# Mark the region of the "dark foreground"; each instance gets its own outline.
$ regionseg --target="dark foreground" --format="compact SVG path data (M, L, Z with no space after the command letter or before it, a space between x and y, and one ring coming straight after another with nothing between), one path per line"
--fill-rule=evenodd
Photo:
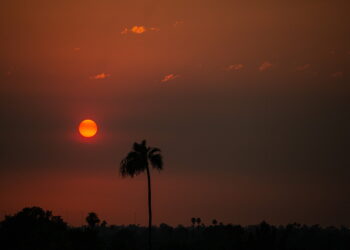
M213 250L236 249L252 250L257 249L281 250L288 249L313 249L318 250L327 249L350 249L350 228L336 228L332 227L322 228L318 225L310 226L295 224L290 224L286 226L273 226L263 222L258 225L243 227L239 225L226 225L213 223L216 225L205 226L197 223L189 227L179 226L174 228L164 224L153 228L153 250L164 249L168 250L183 249ZM7 216L0 224L0 249L5 250L11 249L36 250L78 250L82 249L91 250L109 249L118 250L128 249L133 250L146 249L147 243L147 228L132 225L128 226L108 226L105 221L101 224L97 216L87 216L88 226L78 227L70 227L58 216L53 216L50 211L45 211L40 208L26 208L13 216Z

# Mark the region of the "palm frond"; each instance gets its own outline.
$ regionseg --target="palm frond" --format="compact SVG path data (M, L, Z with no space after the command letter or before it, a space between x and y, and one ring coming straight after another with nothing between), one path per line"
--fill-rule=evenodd
M162 152L161 151L160 149L155 147L153 148L149 147L148 150L148 157L150 157L151 159L152 155Z
M147 150L146 144L146 140L144 140L140 143L135 142L133 145L133 149L134 151L142 153L142 152L146 152Z
M138 152L132 151L121 161L120 166L120 174L124 177L129 176L134 177L134 176L139 174L145 170L147 166L147 162L145 158L142 154Z
M162 170L163 168L163 159L161 155L162 154L156 153L158 154L153 154L150 156L149 157L150 162L153 168L157 169L158 170Z

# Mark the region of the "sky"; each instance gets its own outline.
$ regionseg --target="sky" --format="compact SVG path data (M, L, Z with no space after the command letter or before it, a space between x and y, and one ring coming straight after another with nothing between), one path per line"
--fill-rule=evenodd
M154 224L189 225L191 217L200 217L206 225L216 218L220 222L246 225L259 223L263 220L273 224L299 223L350 226L350 142L350 76L350 5L348 1L335 0L285 1L186 0L140 1L85 0L78 1L4 0L0 12L0 205L0 216L12 214L26 206L39 206L51 210L73 225L82 225L88 212L93 211L110 224L147 224L147 180L145 175L124 179L119 174L119 163L131 149L133 142L146 139L149 145L161 148L164 159L164 171L152 173ZM78 134L78 123L87 118L95 120L99 129L95 137L87 139Z

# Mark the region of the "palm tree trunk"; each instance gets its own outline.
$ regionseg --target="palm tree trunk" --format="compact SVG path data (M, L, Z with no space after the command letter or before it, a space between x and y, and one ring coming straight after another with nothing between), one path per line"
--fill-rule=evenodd
M153 249L152 248L152 239L151 235L152 223L152 214L151 197L151 181L149 168L147 165L147 170L148 188L148 204L149 222L149 226L148 224L149 229L148 240L148 244L149 250Z

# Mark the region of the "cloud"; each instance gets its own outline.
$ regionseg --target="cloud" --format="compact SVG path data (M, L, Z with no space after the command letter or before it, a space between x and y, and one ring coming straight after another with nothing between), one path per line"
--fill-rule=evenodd
M229 71L238 71L244 68L244 65L242 64L231 64L233 65L229 65L226 69Z
M175 23L173 25L174 28L176 28L184 24L184 21L178 20L180 21L175 21Z
M269 69L274 65L268 61L266 61L262 63L259 67L259 71L263 72L264 71L268 70Z
M160 29L156 27L152 27L150 28L149 29L149 30L157 32L161 30Z
M338 78L343 77L344 73L343 75L343 72L339 71L337 72L335 72L330 75L334 78Z
M122 36L123 35L128 33L128 29L126 28L125 27L123 31L121 31Z
M82 48L76 47L72 49L77 52L81 50L81 49Z
M147 27L140 25L142 26L138 26L136 25L129 29L128 28L124 28L121 32L122 35L125 35L129 33L138 34L142 34L148 31L152 31L156 32L160 31L160 29L156 27L152 27L146 28Z
M162 78L161 82L166 82L171 81L175 79L180 77L180 75L174 74L168 74L170 75L165 75L163 79Z
M134 26L131 28L131 32L135 33L136 34L141 34L145 32L146 32L146 28L143 26Z
M111 76L110 74L102 73L101 74L97 74L97 75L91 77L91 79L98 80L105 79Z
M311 65L309 64L304 64L306 65L299 66L295 69L298 71L304 71L310 68Z

